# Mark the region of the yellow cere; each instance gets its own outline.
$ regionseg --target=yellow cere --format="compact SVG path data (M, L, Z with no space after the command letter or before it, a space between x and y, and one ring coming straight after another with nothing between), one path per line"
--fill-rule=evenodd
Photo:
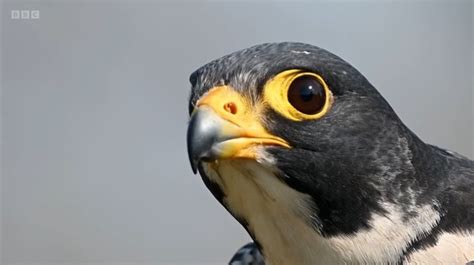
M264 145L271 145L289 148L289 144L284 140L266 131L260 120L262 114L259 106L253 106L250 101L232 88L228 86L218 86L211 89L199 99L196 105L196 109L203 108L208 108L212 109L213 113L222 120L220 131L220 135L229 137L229 139L219 144L220 152L220 159L235 158L244 158L257 159L257 147Z

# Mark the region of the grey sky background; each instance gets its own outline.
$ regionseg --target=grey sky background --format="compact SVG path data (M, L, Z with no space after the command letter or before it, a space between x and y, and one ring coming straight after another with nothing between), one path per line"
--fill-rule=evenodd
M250 240L245 232L206 190L199 176L192 174L187 158L185 138L187 119L188 76L192 71L209 61L236 50L263 42L298 41L320 46L342 57L361 71L384 96L409 128L425 141L473 157L473 3L469 1L422 2L414 1L392 2L225 2L182 2L44 1L24 2L8 1L2 7L2 115L1 264L91 263L210 264L225 264L237 248ZM41 11L39 20L11 20L10 11L23 9Z

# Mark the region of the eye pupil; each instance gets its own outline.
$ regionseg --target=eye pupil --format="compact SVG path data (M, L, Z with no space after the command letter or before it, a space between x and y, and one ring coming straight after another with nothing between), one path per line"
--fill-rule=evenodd
M295 79L290 85L288 92L288 100L292 106L301 112L309 115L316 114L322 110L324 106L326 100L326 96L325 91L321 83L313 76L302 76Z
M300 89L300 96L302 100L306 102L311 101L314 95L314 91L312 86L310 85L308 86L301 86Z

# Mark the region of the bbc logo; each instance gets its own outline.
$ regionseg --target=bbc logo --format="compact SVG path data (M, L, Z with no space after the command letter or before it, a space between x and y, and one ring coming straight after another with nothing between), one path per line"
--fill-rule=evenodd
M11 10L11 19L39 19L40 17L40 11L38 10Z

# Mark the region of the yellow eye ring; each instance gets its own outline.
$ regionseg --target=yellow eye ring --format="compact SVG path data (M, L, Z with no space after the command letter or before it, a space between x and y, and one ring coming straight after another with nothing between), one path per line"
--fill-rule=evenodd
M328 112L333 100L332 93L323 78L317 74L311 72L307 72L299 69L293 69L281 72L269 80L264 86L264 101L280 114L289 119L296 121L310 120L319 119Z

